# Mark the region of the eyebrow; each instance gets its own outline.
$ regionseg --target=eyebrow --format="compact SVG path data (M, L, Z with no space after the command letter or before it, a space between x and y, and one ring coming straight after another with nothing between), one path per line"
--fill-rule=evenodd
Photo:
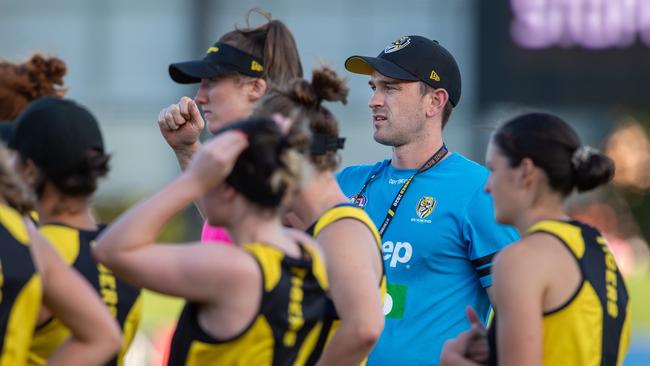
M367 83L371 86L380 85L384 86L391 85L398 85L403 83L397 80L380 80L382 79L375 81L371 80Z

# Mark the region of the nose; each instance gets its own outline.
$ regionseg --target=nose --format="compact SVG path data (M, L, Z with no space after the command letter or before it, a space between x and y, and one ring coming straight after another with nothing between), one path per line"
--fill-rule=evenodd
M375 90L369 102L368 106L372 109L383 107L384 103L384 98L383 94Z
M492 181L491 174L488 178L487 182L485 184L484 188L484 192L489 193L491 193L491 189Z
M194 99L197 104L202 105L207 104L208 87L206 79L202 79L201 83L197 92Z

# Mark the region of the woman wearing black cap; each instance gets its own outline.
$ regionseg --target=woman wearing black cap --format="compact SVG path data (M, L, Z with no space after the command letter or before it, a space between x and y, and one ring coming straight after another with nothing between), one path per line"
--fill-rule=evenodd
M105 153L102 135L96 120L85 108L70 100L55 98L44 98L31 103L15 122L10 147L17 152L16 169L32 189L37 197L36 209L41 226L38 230L54 244L55 248L67 264L79 271L93 286L100 295L105 304L118 321L125 339L119 353L107 365L120 364L137 330L141 315L140 289L129 285L115 276L107 269L93 260L90 249L94 241L105 226L97 223L92 213L91 199L98 186L98 180L108 173L110 156ZM44 365L59 346L69 335L69 330L45 308L43 318L35 332L30 352L30 365Z
M107 361L117 352L121 342L118 326L93 290L79 274L67 267L44 237L38 233L31 220L23 216L34 208L32 196L22 184L10 165L9 151L0 145L0 242L0 347L0 366L27 365L34 329L43 316L38 312L42 303L69 329L68 337L54 351L48 365L100 365Z
M295 41L290 31L283 22L271 19L271 15L258 9L253 9L248 14L259 13L269 21L257 27L238 28L225 34L213 45L207 49L205 57L201 60L170 64L169 71L171 78L178 83L201 83L194 99L184 97L177 103L171 105L160 112L158 122L162 134L175 153L182 169L186 167L192 156L200 145L199 136L206 123L209 131L214 133L221 128L237 120L248 117L252 112L255 104L272 85L282 86L291 80L302 77L303 72ZM204 241L215 239L229 241L228 235L222 230L215 230L205 226L202 237ZM204 112L202 118L199 108Z
M183 174L153 196L128 211L100 237L93 253L100 261L133 284L171 295L185 297L187 303L180 317L171 345L169 365L279 365L304 364L311 354L318 351L316 340L322 326L327 278L320 256L305 239L297 240L288 235L280 223L279 209L284 196L297 185L300 173L301 157L296 149L301 140L296 134L283 135L274 121L266 119L250 119L235 124L202 146ZM175 245L155 244L156 237L168 221L196 199L202 201L209 224L224 226L232 233L235 245Z
M565 199L574 189L584 192L606 183L613 177L614 165L610 159L590 147L582 145L575 131L559 117L544 113L530 113L512 119L496 131L488 147L486 161L491 173L485 188L494 197L496 221L517 227L522 239L498 253L492 270L495 317L488 336L490 357L485 357L486 341L477 317L471 316L474 327L445 345L440 365L465 366L481 364L500 365L622 365L630 340L630 305L625 283L606 241L596 229L568 217L563 208Z

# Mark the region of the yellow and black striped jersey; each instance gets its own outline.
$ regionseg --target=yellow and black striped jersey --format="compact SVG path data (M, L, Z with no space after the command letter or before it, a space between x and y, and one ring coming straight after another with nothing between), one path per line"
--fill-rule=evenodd
M168 366L250 365L305 365L312 353L321 351L316 348L324 314L327 279L325 268L320 256L310 247L301 244L302 258L291 258L275 247L261 243L245 244L243 249L252 255L260 266L263 278L262 299L258 314L241 334L227 339L216 339L205 332L198 323L199 304L187 302L180 317L172 340Z
M359 221L368 227L374 238L377 244L378 256L382 264L382 276L379 284L382 300L384 299L386 292L386 281L385 270L383 269L384 263L382 259L381 238L374 223L364 210L350 203L346 203L335 206L327 211L311 226L305 231L315 239L321 231L331 224L343 219L353 219ZM326 316L321 334L319 337L319 349L324 349L324 347L336 331L340 322L340 318L337 313L333 302L328 297L326 308ZM311 361L317 361L321 354L314 354Z
M82 230L59 224L49 224L42 226L39 230L54 246L59 254L67 264L79 271L82 275L95 289L105 304L118 322L123 332L123 344L118 355L107 364L111 366L121 366L125 355L136 333L141 317L142 302L139 289L128 284L113 275L111 271L101 264L94 261L91 252L92 245L105 226L101 225L97 230ZM69 330L57 319L53 317L36 328L32 345L30 349L29 365L45 365L47 360L70 335Z
M31 255L29 245L30 241L23 217L16 211L8 206L0 204L0 348L0 366L15 366L26 365L34 328L36 324L42 298L42 283Z
M576 221L556 221L546 220L537 223L528 230L528 234L545 233L552 235L562 242L576 259L582 275L582 282L565 304L556 309L543 313L543 365L617 366L621 365L627 351L630 339L630 306L624 281L606 241L596 229ZM496 320L490 330L491 364L497 365L495 336Z

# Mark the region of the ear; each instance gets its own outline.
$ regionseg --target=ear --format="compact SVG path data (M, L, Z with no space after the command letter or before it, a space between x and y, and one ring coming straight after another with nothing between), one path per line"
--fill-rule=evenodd
M267 90L267 83L264 79L260 78L256 78L251 81L251 86L249 90L249 98L252 102L256 102L264 95Z
M228 184L223 184L222 189L222 199L229 203L232 203L235 199L237 197L237 193L235 189L233 188Z
M534 165L533 161L529 158L522 159L518 168L520 175L520 180L524 188L530 188L538 178L539 172L538 168Z
M441 88L440 88L430 91L423 97L425 100L425 117L430 118L442 114L445 106L449 100L449 96L446 90Z

